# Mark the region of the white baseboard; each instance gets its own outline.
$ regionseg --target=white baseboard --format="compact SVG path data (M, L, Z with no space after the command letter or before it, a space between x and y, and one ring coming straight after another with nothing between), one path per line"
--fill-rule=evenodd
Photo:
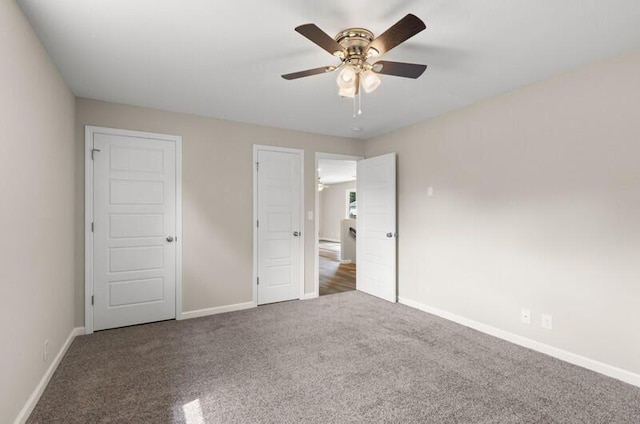
M257 307L253 301L247 302L241 303L209 308L191 311L183 312L181 315L181 319L188 319L207 316L211 315L242 310Z
M340 243L342 242L338 239L329 238L325 237L319 237L319 240L322 241L326 241Z
M352 262L352 260L348 259L344 260L339 261L342 263L340 264L351 264Z
M605 363L601 362L567 351L494 327L427 305L405 298L399 297L398 302L405 305L440 317L493 336L510 342L548 355L564 361L599 373L619 380L640 387L640 375Z
M300 300L308 300L320 297L315 293L304 293L300 298Z
M21 424L26 422L35 407L62 359L75 337L84 334L84 327L77 327L73 329L41 379L14 421L14 424Z

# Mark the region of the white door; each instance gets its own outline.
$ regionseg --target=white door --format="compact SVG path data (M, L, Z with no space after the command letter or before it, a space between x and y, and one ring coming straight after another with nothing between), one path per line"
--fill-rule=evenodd
M257 297L258 305L295 299L299 299L301 295L303 246L302 227L302 153L298 151L282 151L257 149L257 223Z
M176 318L176 143L171 141L113 134L103 134L95 132L93 136L93 200L94 222L93 245L93 329L98 330Z
M396 274L396 153L390 153L385 155L363 160L357 162L358 207L356 248L358 257L356 281L356 289L392 302L397 302Z

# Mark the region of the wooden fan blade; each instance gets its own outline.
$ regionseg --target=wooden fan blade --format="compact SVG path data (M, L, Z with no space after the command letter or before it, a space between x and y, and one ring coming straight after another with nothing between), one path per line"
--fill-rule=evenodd
M331 54L337 57L344 58L346 55L346 50L332 38L318 27L314 24L310 23L296 27L295 30L302 35Z
M372 65L374 72L381 74L403 77L417 79L423 74L427 67L427 65L408 63L388 61L379 61Z
M306 70L293 73L282 75L282 79L283 78L287 80L291 80L320 74L331 72L337 68L334 66L327 66Z
M367 47L367 52L382 55L420 32L426 28L426 26L422 20L412 14L408 14L403 18L372 41ZM371 49L375 49L375 52L370 52Z

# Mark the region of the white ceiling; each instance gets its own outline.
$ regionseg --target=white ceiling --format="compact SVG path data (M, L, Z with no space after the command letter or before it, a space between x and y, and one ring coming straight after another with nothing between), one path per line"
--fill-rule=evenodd
M318 174L320 182L330 185L356 180L356 161L344 160L318 159Z
M326 0L313 2L302 0L244 0L222 1L200 0L19 0L69 85L77 96L317 133L360 138L369 138L531 83L596 60L640 47L640 0ZM313 22L332 36L346 27L363 26L378 34L409 12L426 21L427 29L386 55L385 59L429 64L429 68L419 80L382 76L382 85L373 93L362 96L364 116L352 120L352 102L338 97L334 74L320 75L294 81L283 81L281 74L337 63L335 58L293 31L298 24Z

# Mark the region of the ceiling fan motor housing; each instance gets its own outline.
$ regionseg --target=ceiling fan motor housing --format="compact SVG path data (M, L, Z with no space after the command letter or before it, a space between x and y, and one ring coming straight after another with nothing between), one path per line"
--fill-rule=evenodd
M374 39L374 34L369 30L362 28L349 28L338 33L335 37L335 41L343 47L347 52L344 62L354 66L361 66L365 63L367 58L365 49Z

